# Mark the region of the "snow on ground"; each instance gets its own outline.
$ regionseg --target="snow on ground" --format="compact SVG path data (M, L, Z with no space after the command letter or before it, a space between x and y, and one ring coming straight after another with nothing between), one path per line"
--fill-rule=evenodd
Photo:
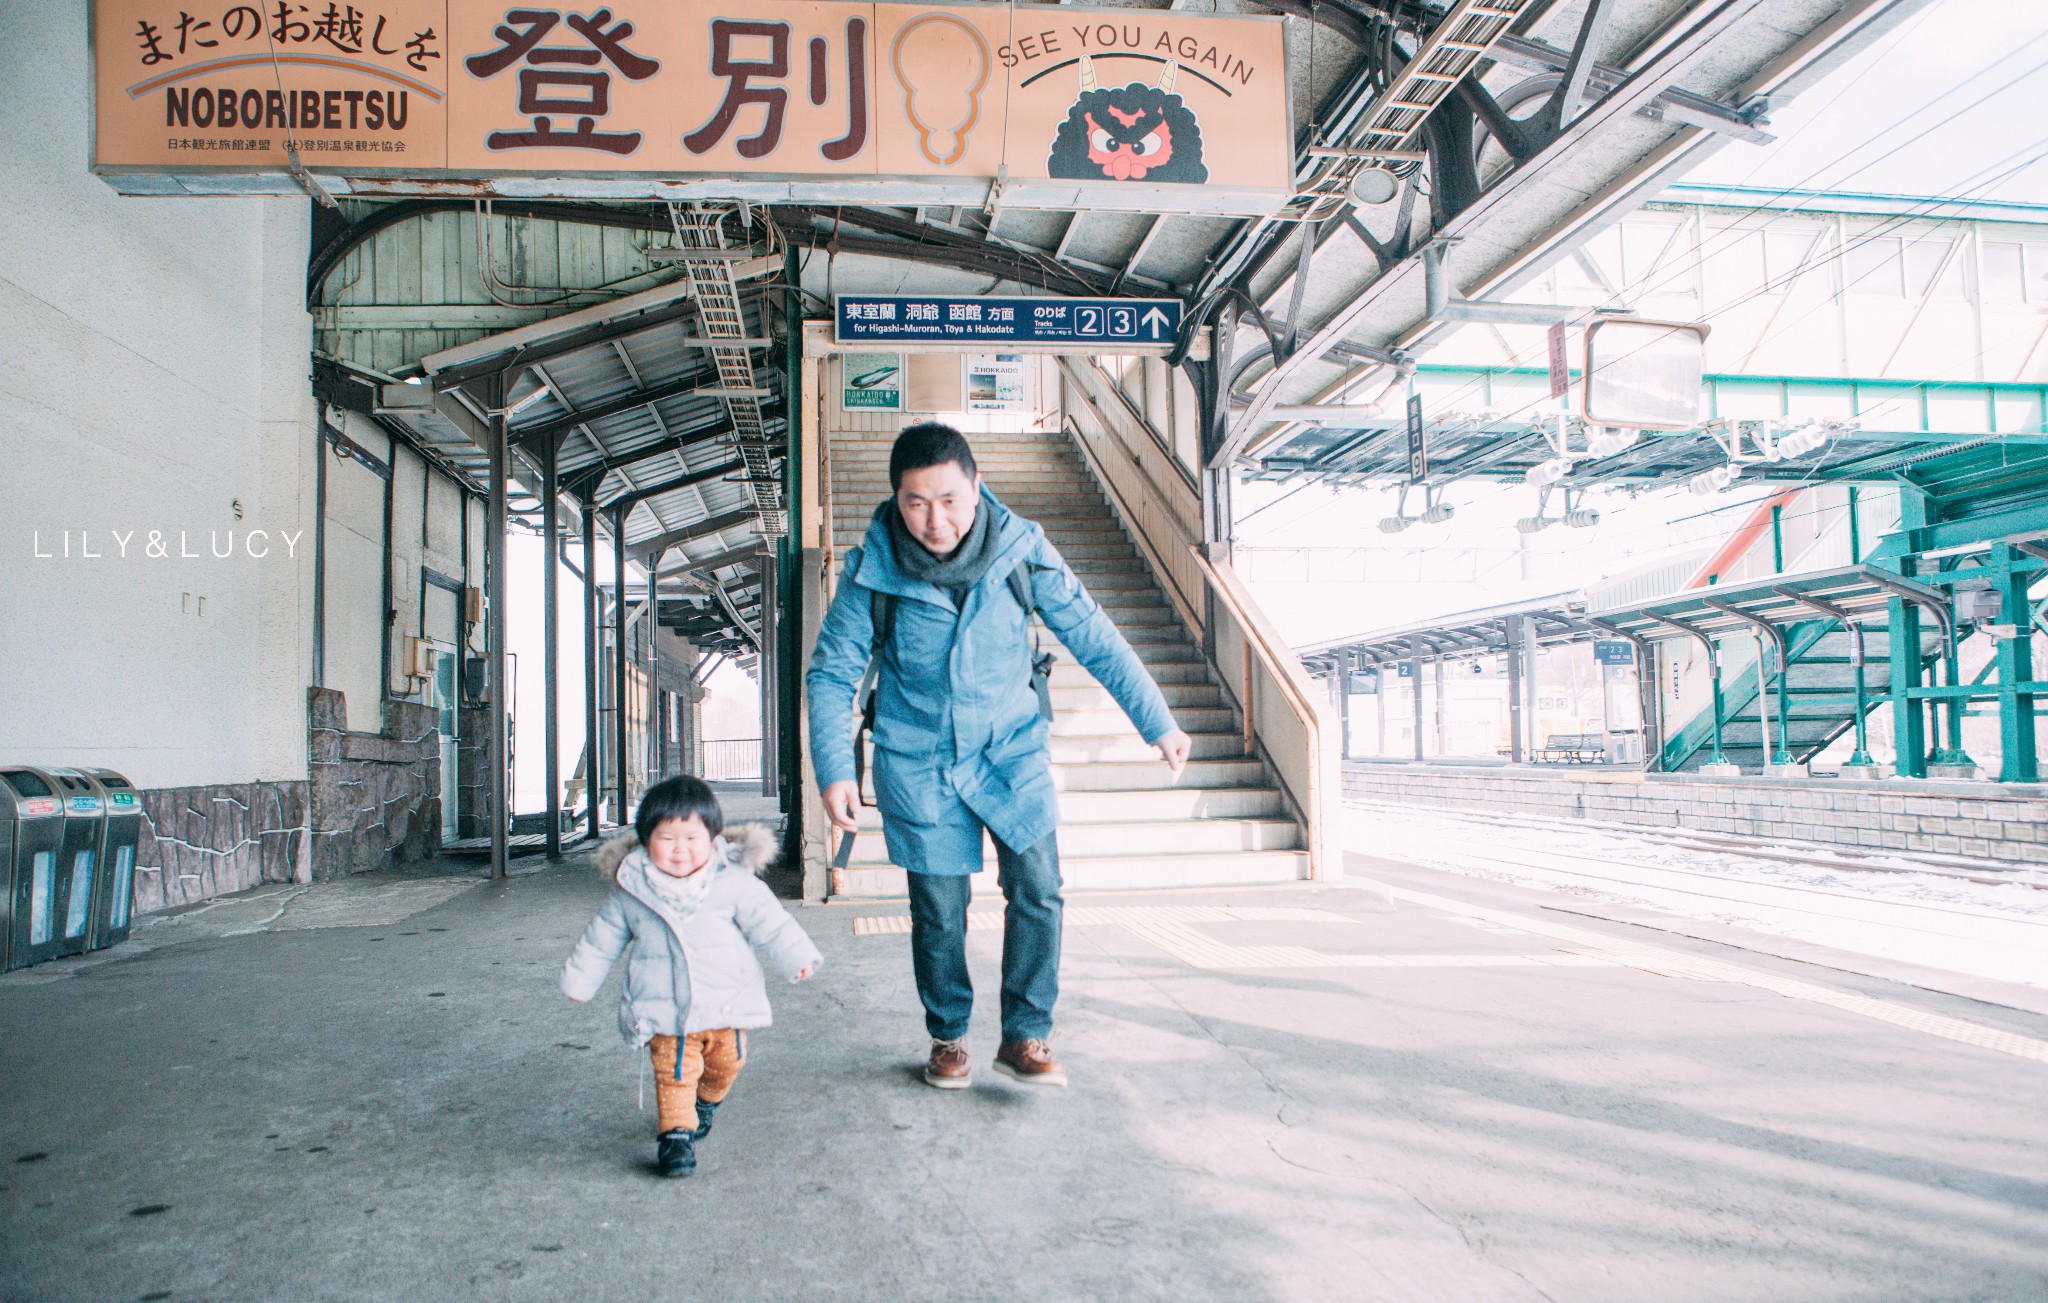
M1862 954L2048 989L2048 890L2016 883L1991 885L1917 871L1909 859L1881 861L1907 871L1871 872L1792 863L1676 845L1613 825L1527 826L1494 821L1480 813L1348 803L1345 847L1356 853L1407 862L1589 898L1644 906ZM1797 843L1774 849L1795 853L1805 850Z

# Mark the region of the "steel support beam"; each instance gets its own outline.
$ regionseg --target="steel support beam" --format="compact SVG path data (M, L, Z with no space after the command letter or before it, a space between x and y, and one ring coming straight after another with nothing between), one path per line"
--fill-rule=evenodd
M666 776L666 722L660 701L659 599L658 588L661 554L657 552L648 558L649 600L646 607L648 624L648 683L647 718L648 726L647 773L649 786Z
M2021 555L2040 556L2040 552L2025 545L1997 544L1992 548L1990 562L1998 575L1996 586L2001 598L2002 624L2011 630L2010 635L1998 637L1995 658L2001 690L1999 701L2002 748L2001 782L2035 782L2039 779L2037 748L2036 697L2019 686L2033 679L2031 640L2033 624L2029 589L2036 572L2019 570L2016 563Z
M565 484L580 497L594 496L605 475L615 470L623 470L660 455L685 449L731 434L734 428L729 420L721 419L716 422L675 435L645 446L607 455L597 461L581 465L564 474Z
M715 370L706 369L692 372L675 380L581 408L574 412L517 429L512 434L512 442L518 447L529 447L593 422L655 404L659 402L718 388L705 382L717 379Z
M599 702L601 636L595 549L596 511L586 500L581 511L583 570L585 712L584 791L588 834L594 844L601 835L601 761L602 753Z
M1961 686L1956 620L1948 597L1939 590L1886 571L1867 566L1863 568L1863 576L1877 586L1896 594L1902 602L1931 614L1941 628L1947 685L1953 691ZM1944 741L1931 758L1930 764L1946 767L1975 766L1963 748L1961 732L1962 713L1967 703L1961 695L1951 695L1946 702L1946 727ZM1912 650L1917 671L1918 646L1917 629Z
M562 854L559 704L559 630L558 607L559 568L558 559L559 533L558 486L556 476L557 448L550 443L543 453L543 526L545 565L543 580L543 636L545 767L547 784L545 846L548 859L559 860Z
M505 605L507 586L507 481L509 454L504 407L506 383L504 372L492 373L484 382L488 411L489 480L487 497L486 648L489 719L487 735L487 797L490 845L490 876L500 880L508 877L510 820L508 771L509 763L508 709L511 703L507 675Z
M1558 138L1484 194L1441 233L1454 236L1477 229L1533 201L1534 194L1555 186L1555 176L1571 176L1583 168L1600 166L1581 156L1608 130L1652 103L1717 42L1761 7L1765 0L1723 0L1666 45L1610 94L1589 106ZM1252 407L1233 423L1237 432L1248 436L1270 423L1269 407L1295 398L1293 380L1300 370L1312 365L1392 296L1421 295L1423 275L1420 260L1412 257L1387 270L1314 331L1299 350L1280 363L1262 383Z
M627 713L627 642L626 635L627 607L625 595L626 573L626 555L624 543L624 510L615 508L611 513L614 566L613 608L615 667L613 714L615 781L615 811L617 822L624 826L629 820Z
M639 502L658 495L696 485L744 469L744 460L734 459L648 486L636 488L599 504L606 509L616 505L629 508Z
M750 506L724 513L683 527L633 545L632 549L637 556L642 558L716 534L752 521L759 515L758 510ZM624 508L617 508L614 514L622 521Z

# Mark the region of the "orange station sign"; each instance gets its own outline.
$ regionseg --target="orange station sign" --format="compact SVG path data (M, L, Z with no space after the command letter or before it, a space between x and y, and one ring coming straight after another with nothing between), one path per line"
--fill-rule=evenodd
M621 0L585 8L530 7L505 0L268 0L96 0L93 21L96 96L94 169L126 192L208 194L295 191L289 155L333 193L829 200L980 203L1144 211L1268 212L1292 193L1293 147L1281 19L1047 5L850 3L831 0L750 0L741 6L692 0Z

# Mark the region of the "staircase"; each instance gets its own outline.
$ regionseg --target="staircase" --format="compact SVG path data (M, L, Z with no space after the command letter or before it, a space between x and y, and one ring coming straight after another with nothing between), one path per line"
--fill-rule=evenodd
M1835 620L1815 619L1787 628L1789 721L1787 748L1797 763L1810 760L1853 726L1855 718L1854 670L1849 661L1849 637ZM1768 714L1773 740L1779 727L1776 671L1763 677L1760 691L1758 667L1753 663L1724 681L1723 755L1726 760L1741 766L1746 773L1761 773L1768 757L1762 739L1759 708ZM1666 772L1691 772L1712 760L1712 711L1710 707L1671 735L1663 753ZM1866 627L1864 635L1866 704L1873 709L1886 701L1889 691L1889 637L1883 627ZM1941 652L1940 636L1932 631L1922 631L1922 668Z
M1192 743L1192 759L1178 780L1129 723L1110 695L1062 649L1052 675L1051 759L1063 817L1059 840L1065 885L1074 890L1137 889L1293 881L1308 876L1308 858L1299 828L1259 759L1246 756L1240 721L1066 434L1056 430L971 436L979 468L991 490L1011 509L1037 522L1143 660ZM894 432L831 435L831 490L835 553L841 557L862 540L875 505L889 494L888 457ZM833 874L834 895L899 896L906 890L902 870L889 864L877 812L865 806L849 866ZM976 876L976 892L995 892L993 873Z

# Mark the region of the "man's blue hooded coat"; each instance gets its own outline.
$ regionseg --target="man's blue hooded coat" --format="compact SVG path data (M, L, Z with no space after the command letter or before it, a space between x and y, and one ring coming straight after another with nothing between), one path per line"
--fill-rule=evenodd
M1058 812L1044 722L1030 681L1031 641L1023 612L1009 586L1009 573L1024 564L1041 618L1076 658L1112 695L1149 745L1176 728L1165 699L1135 653L1049 542L1040 526L1009 511L984 486L979 504L997 533L995 558L958 608L945 590L907 576L896 564L882 504L875 513L862 546L850 551L807 672L813 765L821 788L854 779L855 695L873 650L873 593L895 596L894 629L878 676L873 781L891 861L912 872L970 874L983 866L982 825L1016 851L1031 848L1057 828Z

